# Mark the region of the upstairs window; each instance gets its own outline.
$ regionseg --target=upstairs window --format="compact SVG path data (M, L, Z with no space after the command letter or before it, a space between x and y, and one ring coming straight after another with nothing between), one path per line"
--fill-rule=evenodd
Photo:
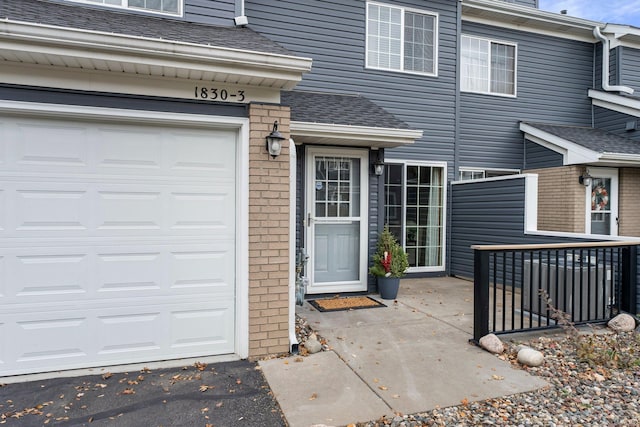
M183 0L71 0L77 2L93 4L98 4L115 7L140 10L175 15L181 15L182 11L182 6Z
M366 67L371 68L432 75L437 75L437 14L374 3L367 3L367 28Z
M461 91L499 95L516 96L516 45L463 35L461 41Z

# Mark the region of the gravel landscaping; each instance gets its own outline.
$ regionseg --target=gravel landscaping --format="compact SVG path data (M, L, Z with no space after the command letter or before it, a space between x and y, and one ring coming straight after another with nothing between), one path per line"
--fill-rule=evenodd
M560 330L523 342L509 341L504 336L506 351L498 356L515 369L522 369L547 381L549 386L541 390L482 401L475 401L471 395L458 406L434 409L427 412L415 414L398 414L394 417L362 423L352 424L348 427L380 427L385 426L402 427L437 426L586 426L622 426L635 427L640 425L640 335L638 331L615 333L605 328L582 330L579 335L569 330L565 333ZM544 353L544 363L538 367L526 367L517 362L517 350L523 344ZM297 316L297 331L301 342L314 331L304 319Z
M439 408L423 413L408 415L398 414L394 417L354 425L358 427L401 426L546 426L640 426L640 335L636 332L615 334L607 331L595 331L580 335L578 340L569 334L558 337L540 337L523 344L543 352L545 359L542 366L534 368L521 366L516 360L518 343L507 343L507 351L499 356L512 364L514 369L524 369L533 375L544 378L550 385L542 390L472 403L473 396L456 407Z

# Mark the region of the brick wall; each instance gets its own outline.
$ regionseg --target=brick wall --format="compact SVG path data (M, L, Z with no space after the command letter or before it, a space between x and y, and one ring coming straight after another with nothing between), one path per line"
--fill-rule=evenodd
M254 358L267 355L289 352L288 326L289 248L289 138L290 111L288 107L258 104L250 104L249 197L249 357ZM276 119L279 124L278 130L288 139L283 142L282 154L273 160L267 152L265 146L265 139L271 130Z
M623 236L640 237L640 168L621 168L619 174L619 235Z
M584 171L584 167L578 166L564 166L562 167L528 170L524 172L538 174L538 230L545 231L553 231L585 233L585 187L578 182L578 178Z

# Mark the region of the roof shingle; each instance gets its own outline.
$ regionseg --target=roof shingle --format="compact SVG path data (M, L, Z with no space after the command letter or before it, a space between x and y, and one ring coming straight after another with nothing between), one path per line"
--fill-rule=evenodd
M352 95L299 91L281 92L281 103L291 107L291 120L302 122L384 128L409 129L409 125L399 119L367 98L357 95Z
M530 126L558 137L574 143L599 153L634 154L640 154L640 143L628 138L609 133L599 129L587 127L545 124L538 123L522 122Z
M193 23L170 18L132 12L127 10L109 9L83 4L72 4L42 0L0 0L0 20L7 20L86 30L188 43L274 54L295 55L276 43L248 28L240 27L225 27Z

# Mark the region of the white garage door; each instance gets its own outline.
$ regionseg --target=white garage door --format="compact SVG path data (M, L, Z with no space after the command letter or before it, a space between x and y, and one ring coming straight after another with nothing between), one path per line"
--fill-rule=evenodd
M0 115L0 358L0 376L62 369L234 353L235 313L236 130L150 125L132 125Z

